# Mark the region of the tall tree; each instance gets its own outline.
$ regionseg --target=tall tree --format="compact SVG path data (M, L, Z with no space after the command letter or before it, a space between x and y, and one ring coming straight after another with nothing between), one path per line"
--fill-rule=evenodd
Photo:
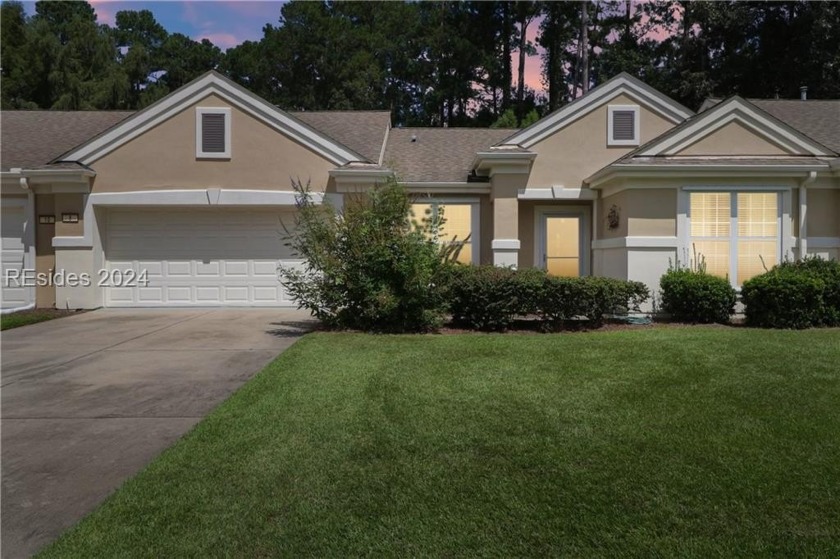
M516 104L517 123L520 127L525 116L525 74L526 56L535 53L534 46L527 40L527 31L530 24L540 12L540 7L538 3L528 0L520 0L516 2L516 10L518 29L518 39L517 44L519 53Z

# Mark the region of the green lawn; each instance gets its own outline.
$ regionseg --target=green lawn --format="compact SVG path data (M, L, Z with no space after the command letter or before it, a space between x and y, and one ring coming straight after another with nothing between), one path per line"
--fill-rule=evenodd
M659 327L628 331L550 335L379 336L319 333L306 336L44 554L48 557L251 557L434 556L465 557L558 556L601 557L840 556L840 330L787 332L728 328Z
M72 311L52 309L34 309L32 310L21 311L8 314L0 315L0 330L5 330L54 319L74 314L79 311Z

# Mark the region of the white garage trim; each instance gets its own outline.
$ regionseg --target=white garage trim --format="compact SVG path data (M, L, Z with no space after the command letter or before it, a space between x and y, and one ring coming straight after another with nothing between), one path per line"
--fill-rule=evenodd
M96 193L88 195L85 204L83 236L75 236L53 237L53 247L70 248L90 248L94 246L93 233L95 226L94 206L101 206L241 206L295 206L296 194L291 191L223 189L204 189L177 190L173 189L140 191L113 193ZM318 205L327 199L337 207L341 207L344 197L339 194L311 193L312 201Z

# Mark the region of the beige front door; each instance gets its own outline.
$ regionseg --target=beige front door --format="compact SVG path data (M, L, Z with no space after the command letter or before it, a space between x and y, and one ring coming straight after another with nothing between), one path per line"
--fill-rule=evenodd
M553 214L547 213L542 215L541 229L542 233L542 264L548 273L556 276L577 277L584 274L583 260L582 256L583 216L570 214Z

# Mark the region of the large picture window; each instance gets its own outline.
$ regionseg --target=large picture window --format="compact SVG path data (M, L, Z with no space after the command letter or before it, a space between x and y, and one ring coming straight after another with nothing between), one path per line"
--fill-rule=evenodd
M442 212L444 220L444 224L437 233L437 240L442 244L457 244L461 246L457 261L467 264L473 263L478 264L477 222L478 216L478 203L451 202L430 200L431 201L412 204L412 216L415 221L420 222L425 219L430 219Z
M692 251L691 258L702 257L709 273L722 277L728 277L733 284L739 286L752 277L761 273L778 263L781 245L779 194L771 192L691 192L690 197L690 232Z

